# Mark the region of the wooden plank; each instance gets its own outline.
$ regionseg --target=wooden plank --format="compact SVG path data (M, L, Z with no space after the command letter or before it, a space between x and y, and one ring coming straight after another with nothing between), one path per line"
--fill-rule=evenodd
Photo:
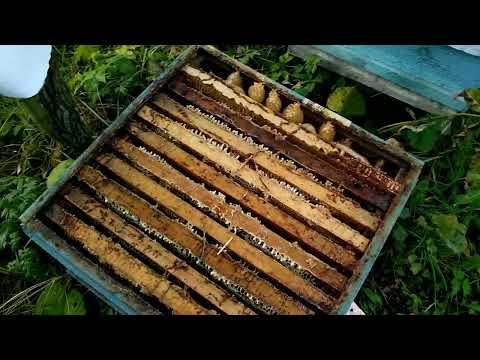
M119 216L99 202L87 195L78 188L71 187L69 191L64 194L64 198L71 204L78 208L92 219L106 228L121 239L146 256L173 276L207 300L218 309L229 315L253 315L255 313L190 266L184 261L172 254L157 242L134 227L128 224Z
M339 214L342 219L349 219L363 228L367 229L373 233L378 227L380 219L375 216L364 209L357 203L337 192L331 190L319 183L314 181L306 175L299 172L283 164L274 156L265 152L263 149L248 143L246 141L195 112L186 108L180 104L174 101L164 94L160 94L153 98L153 103L177 120L181 121L191 126L216 140L216 141L227 145L231 151L241 155L245 159L250 157L261 169L266 171L294 186L320 201L323 205L327 205L334 215Z
M63 266L69 274L90 290L103 301L108 304L119 313L123 315L134 315L138 314L149 315L161 315L164 313L138 296L138 290L120 283L118 280L111 277L106 270L93 261L85 257L78 249L74 247L62 237L38 219L34 218L26 224L22 224L22 228L29 238L34 242L43 250L51 256Z
M463 53L444 45L307 45L302 45L294 49L320 55L325 54L349 65L347 69L354 72L360 82L401 100L428 111L438 112L438 107L432 109L430 105L432 101L450 109L450 113L467 110L467 105L463 98L458 97L459 93L466 89L480 87L480 58ZM395 86L379 88L380 84L369 82L369 76L358 76L365 74L378 78ZM402 98L403 93L395 91L397 87L416 95L416 102L412 102ZM334 66L335 62L328 64Z
M228 244L228 249L269 277L273 279L307 301L325 311L329 311L333 304L332 298L319 289L315 287L299 276L277 262L244 240L227 229L211 218L178 197L122 160L118 159L114 161L102 161L103 154L96 157L98 161L132 187L156 201L169 210L210 236L223 245Z
M205 158L216 164L228 173L241 179L248 184L259 191L281 203L292 211L299 214L305 219L322 228L338 238L342 240L361 252L365 251L369 243L369 239L347 225L332 216L327 208L317 206L308 203L301 197L281 185L277 180L261 174L210 143L206 140L192 133L184 127L160 114L147 106L145 106L137 113L140 117L166 133L171 137L198 153Z
M372 73L366 71L348 62L330 54L311 45L290 45L289 48L295 55L305 58L315 56L319 61L319 66L343 76L354 80L378 91L384 93L412 106L434 114L449 115L454 114L453 110L437 102L433 101L381 77Z
M164 162L158 160L141 151L137 147L122 139L118 139L113 146L117 151L134 162L143 169L151 173L165 182L178 191L203 204L215 211L215 213L226 219L234 226L242 229L261 240L268 246L272 247L282 255L280 256L285 256L296 262L300 267L312 275L333 287L340 292L346 281L346 277L335 270L323 262L302 250L291 245L292 244L244 213L238 208L228 204L224 201L213 194L199 184L191 180L181 173ZM102 161L116 161L106 156Z
M174 76L178 74L178 69L188 62L193 58L198 56L198 50L200 46L194 45L189 47L170 63L167 68L136 97L101 134L93 140L89 146L62 175L53 186L40 195L30 207L20 216L19 220L24 224L34 217L37 211L47 205L61 188L74 176L83 164L85 164L93 157L97 150L113 138L119 129L129 122L131 118L143 104L147 101Z
M344 117L310 100L279 83L270 79L264 75L241 63L228 56L211 46L201 47L210 54L208 61L212 59L225 64L230 67L230 71L234 69L241 72L243 75L253 81L264 83L267 88L274 89L289 102L297 101L302 104L306 116L308 121L312 120L316 123L322 119L330 121L339 126L340 132L348 136L352 135L355 143L360 143L370 152L376 153L379 157L386 156L386 159L401 167L422 166L422 162L410 154L404 151L395 149L380 138L359 127ZM194 66L198 63L191 62L190 65Z
M157 210L152 208L146 201L133 194L129 190L110 179L106 178L102 173L86 165L79 173L79 179L95 191L124 208L148 225L152 229L165 236L193 254L215 270L220 275L243 288L266 304L282 314L304 315L314 313L289 297L255 274L229 258L226 253L217 254L217 250L206 241L194 235L184 226L170 219Z
M87 225L59 206L54 204L47 210L46 215L49 219L62 228L69 237L82 244L84 248L92 254L98 257L100 261L105 263L110 266L118 274L140 288L144 293L154 296L171 309L175 314L198 315L207 315L212 313L184 295L182 290L178 288L161 275L157 274L137 259L130 255L123 249L105 236L96 231L95 229Z
M308 152L284 138L279 136L265 126L261 127L251 121L251 117L232 110L215 100L188 86L178 78L170 84L170 89L174 92L202 110L215 116L259 142L268 146L275 151L300 164L312 172L340 185L359 198L383 210L387 210L391 197L372 188L364 186L360 186L360 181L349 174L337 169L326 161L318 157L313 153Z
M390 193L394 195L398 194L402 188L401 184L374 167L364 163L337 148L334 143L328 143L319 138L316 134L310 133L301 128L298 124L292 123L277 115L265 106L254 101L247 96L234 90L227 85L220 79L211 74L206 73L187 65L181 70L192 80L189 84L214 97L227 101L229 106L234 106L236 110L244 112L251 116L254 120L263 122L283 133L287 138L316 151L317 155L334 165L347 171L364 182L379 189Z
M251 191L241 186L223 174L184 151L174 144L151 131L144 131L133 123L128 126L129 132L163 157L175 163L175 165L199 180L208 184L217 190L231 197L242 206L250 211L260 218L276 225L301 244L317 255L322 254L338 264L352 271L357 261L353 253L343 248L328 238L320 234L280 209L269 203Z

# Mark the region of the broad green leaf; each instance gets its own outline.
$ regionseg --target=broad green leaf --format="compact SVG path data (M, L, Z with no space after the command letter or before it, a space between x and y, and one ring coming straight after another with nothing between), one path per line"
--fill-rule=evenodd
M279 62L283 64L287 64L289 62L293 59L293 55L291 53L287 52L285 53L279 57Z
M418 204L422 204L425 200L429 191L431 190L430 181L427 179L421 179L417 184L417 185L413 191L412 196L410 196L410 203L414 206Z
M464 281L457 278L453 278L451 284L451 288L450 292L452 296L454 296L458 294L462 286L463 282Z
M124 75L133 75L137 70L136 63L131 60L125 57L119 57L113 61L112 64L115 70L116 71Z
M428 125L424 125L417 127L409 126L405 126L400 129L400 134L405 143L417 151L422 152L428 152L432 150L440 139L442 135L442 124L439 122Z
M368 298L369 298L372 303L377 304L382 304L382 298L377 294L368 288L363 288L363 291Z
M435 311L432 313L435 315L445 315L447 311L447 304L442 302L440 302L436 304Z
M462 95L463 95L465 99L468 103L471 111L478 113L480 113L480 89L476 88L471 88L473 89L468 89L464 91Z
M480 313L480 303L476 301L474 302L473 302L467 305L467 307L477 313Z
M248 49L240 55L235 56L239 59L239 61L245 64L247 64L249 63L251 59L255 58L256 56L260 54L260 51L255 49Z
M480 206L480 188L476 189L469 189L465 194L456 196L454 201L456 205L468 205L474 208L479 208Z
M314 90L316 84L314 82L310 82L306 83L299 82L291 88L301 95L305 96L307 95Z
M106 77L107 65L99 67L95 70L94 77L94 79L98 82L102 83L106 83Z
M467 171L466 179L468 184L470 188L480 188L480 153L478 153L473 156L470 165L468 173Z
M400 219L404 220L410 217L410 211L408 207L404 207L399 217Z
M305 68L309 74L313 75L317 69L318 63L319 63L319 59L316 56L312 55L306 59Z
M462 287L463 291L463 297L466 298L471 294L471 287L470 283L468 279L465 279L464 278Z
M422 269L422 267L421 263L413 263L410 265L410 269L413 275L417 275Z
M330 110L334 111L343 116L347 117L360 117L365 115L366 111L366 107L365 100L362 94L354 87L337 87L329 96L327 100L327 106Z
M429 253L433 256L437 256L436 255L438 251L436 244L435 246L435 241L432 239L427 239L426 244L426 248Z
M47 179L47 188L51 188L62 176L74 162L74 160L70 159L61 162L51 171Z
M45 288L40 295L36 303L34 311L34 315L64 315L65 304L66 300L66 292L65 285L60 281L55 281Z
M480 270L480 255L476 255L469 257L463 261L463 265L467 271L474 270Z
M0 250L4 249L9 245L10 241L10 236L18 231L18 226L16 223L10 222L3 222L0 226Z
M98 51L100 47L97 45L80 45L75 49L74 56L74 62L77 63L81 61L86 62L90 60L94 54Z
M85 307L83 295L81 293L74 289L73 289L68 292L65 302L64 314L67 315L85 315L86 313L86 309Z
M454 200L456 205L467 205L473 208L480 208L480 153L476 153L478 154L473 155L469 166L469 169L466 175L466 180L468 185L465 194L460 195L456 196Z
M133 60L134 59L136 58L135 51L139 46L140 45L122 45L115 49L115 53L122 56Z
M304 64L297 64L293 69L293 74L294 78L296 78L300 80L303 80L305 76L304 73Z
M456 269L453 271L454 277L454 278L460 280L460 281L464 279L465 278L465 274L462 270Z
M480 171L478 170L474 171L469 171L467 174L466 179L470 187L475 188L479 188L480 186Z
M410 265L410 271L414 274L412 275L417 275L422 269L423 268L421 263L417 261L418 257L414 254L410 254L407 259Z
M398 223L397 223L394 228L392 233L392 237L395 241L396 242L404 242L408 235L408 233L403 226Z
M341 87L345 87L347 84L347 82L345 78L343 77L339 77L334 84L332 88L332 92L335 88Z
M431 227L427 222L424 216L419 216L416 220L417 225L425 229L431 229Z
M55 274L55 269L52 264L41 258L38 251L35 248L29 247L24 249L20 249L17 253L17 257L12 261L7 264L7 270L21 274L26 280L38 282L46 280Z
M462 254L465 250L467 245L467 241L465 235L467 230L466 226L458 222L457 216L450 214L451 215L439 214L432 214L432 222L436 227L436 231L439 237L445 244L453 253L458 255Z
M410 269L413 274L413 275L417 275L422 269L423 268L421 263L417 261L417 256L414 254L410 254L407 259L410 264Z

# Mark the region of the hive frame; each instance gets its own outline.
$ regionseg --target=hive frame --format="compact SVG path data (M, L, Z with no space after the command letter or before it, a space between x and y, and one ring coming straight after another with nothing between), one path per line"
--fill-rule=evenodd
M98 149L112 139L115 135L143 105L153 97L181 68L195 57L200 49L214 56L219 60L273 88L292 101L298 101L309 110L332 122L345 130L353 137L371 147L375 147L385 155L401 161L411 167L402 180L403 191L395 196L379 227L349 280L338 302L336 314L347 314L357 294L371 269L394 225L405 205L417 181L424 163L402 149L396 148L330 110L311 101L243 64L227 56L212 46L199 46L195 45L188 48L119 115L115 121L87 148L54 186L43 193L20 217L21 225L26 234L36 243L66 267L70 273L122 314L158 314L159 312L145 302L133 292L113 279L100 268L87 260L77 251L61 244L61 238L52 232L35 219L37 215L78 171L82 166L92 159Z

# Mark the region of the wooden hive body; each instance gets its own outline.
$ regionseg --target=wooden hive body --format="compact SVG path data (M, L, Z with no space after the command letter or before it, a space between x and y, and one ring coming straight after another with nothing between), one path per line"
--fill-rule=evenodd
M450 114L467 110L468 106L464 99L459 94L467 89L480 87L480 58L445 45L289 45L290 50L297 55L303 57L314 56L318 59L321 66L345 76L425 111L436 114Z
M416 182L422 163L404 151L393 147L352 124L346 119L292 92L210 47L192 47L138 98L125 111L84 153L56 186L42 195L22 217L23 229L41 246L61 262L78 278L123 313L205 314L343 314L348 310ZM306 121L318 129L327 120L336 128L336 140L328 142L248 97L247 88L255 82L262 83L267 92L276 89L285 107L298 101ZM244 92L225 81L228 74L239 70L243 78ZM349 149L340 142L348 138ZM381 160L382 168L373 166ZM359 155L351 154L350 147Z

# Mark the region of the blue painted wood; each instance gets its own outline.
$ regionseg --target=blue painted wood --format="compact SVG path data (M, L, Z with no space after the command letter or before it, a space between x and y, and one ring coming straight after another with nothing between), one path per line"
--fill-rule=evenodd
M143 302L134 294L121 286L110 277L85 259L56 234L42 226L34 217L48 204L64 185L93 155L104 143L113 137L116 133L128 120L130 116L162 86L173 75L174 71L195 55L196 49L201 48L220 59L254 78L282 91L283 95L293 101L299 101L312 111L321 113L326 119L331 119L335 124L341 120L343 125L347 125L354 134L388 153L392 153L413 166L405 183L408 189L398 197L385 218L384 224L372 241L373 243L362 257L361 263L349 281L346 292L338 302L337 314L346 314L381 250L408 197L416 182L423 164L422 162L404 151L393 149L382 140L327 109L317 105L300 95L280 84L260 74L247 66L236 61L210 46L194 46L188 50L162 75L143 92L115 121L75 162L58 183L44 193L21 216L22 227L27 235L36 243L56 259L72 274L95 293L118 311L124 314L137 314L152 313L149 306Z
M35 219L37 215L75 174L84 164L88 162L97 150L112 137L151 96L172 77L176 70L184 64L196 53L198 46L191 46L186 50L124 110L114 122L91 144L62 176L55 185L45 191L19 218L23 231L39 246L64 266L66 270L91 290L99 297L120 313L132 315L137 314L160 314L160 312L144 302L130 290L125 288L82 256L62 239Z
M63 239L62 240L39 222L34 224L22 225L23 231L40 247L64 266L69 273L104 301L121 314L128 315L135 315L141 313L160 314L148 305L144 304L143 301L135 299L135 295L118 284L107 275L102 273L100 269L86 260L74 250L67 245Z
M104 130L74 162L62 175L60 179L50 188L44 191L27 210L23 212L19 219L21 223L28 223L57 193L78 171L83 165L87 163L98 149L109 140L113 137L117 130L121 128L130 118L145 102L149 100L152 95L172 77L177 69L187 62L189 58L195 54L199 46L192 46L188 48L174 60L160 76L155 80L136 98L128 106L107 129Z
M411 91L448 107L455 111L464 111L466 107L465 100L456 96L462 91L468 88L480 88L480 58L446 46L426 45L341 45L315 45L311 47L324 51L361 69L392 82Z

